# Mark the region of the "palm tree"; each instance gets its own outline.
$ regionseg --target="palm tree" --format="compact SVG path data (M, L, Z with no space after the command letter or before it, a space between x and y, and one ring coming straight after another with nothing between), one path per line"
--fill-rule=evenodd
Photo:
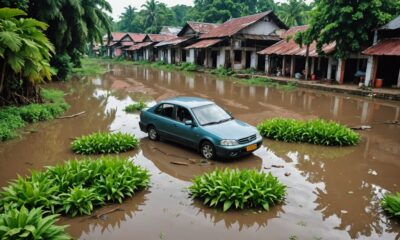
M49 62L52 53L54 53L54 48L43 32L47 29L47 24L31 18L25 18L26 14L24 11L18 9L2 8L0 11L0 64L1 68L0 87L0 95L3 101L11 98L18 99L17 103L21 103L36 95L35 84L46 79L51 80L52 71ZM10 93L11 86L17 89L18 93Z
M144 24L144 28L147 30L151 28L152 29L156 28L158 25L157 20L159 16L160 11L159 10L159 2L155 0L148 0L141 6L144 8L143 11L143 15L146 16L145 19Z
M282 21L289 26L295 26L304 24L304 12L307 6L304 0L289 0L287 1L289 2L280 4L278 8L278 14Z
M122 13L120 22L121 26L121 30L122 29L124 30L122 31L133 32L133 27L132 25L135 19L136 8L129 5L130 6L123 8L126 10Z

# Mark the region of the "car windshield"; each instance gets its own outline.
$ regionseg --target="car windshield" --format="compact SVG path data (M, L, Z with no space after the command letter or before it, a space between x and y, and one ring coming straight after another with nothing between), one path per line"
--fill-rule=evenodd
M232 119L232 118L225 110L218 106L214 104L209 104L211 105L207 105L199 107L193 108L192 110L197 119L201 126L202 125L207 125L216 124L228 121Z

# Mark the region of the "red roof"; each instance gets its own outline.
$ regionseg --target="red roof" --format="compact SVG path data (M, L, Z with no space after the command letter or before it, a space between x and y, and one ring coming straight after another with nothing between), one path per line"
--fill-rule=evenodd
M152 42L158 42L167 41L175 38L177 37L173 35L163 34L147 34L147 35Z
M135 43L142 42L143 42L143 41L146 36L146 34L132 33L128 33L128 34Z
M273 45L257 53L264 55L287 55L306 56L307 47L304 45L301 47L291 38L288 42L287 37L293 37L297 33L301 31L305 31L309 26L305 25L303 26L297 26L291 28L282 35L284 39ZM336 48L336 43L332 43L327 45L323 46L322 50L325 54L329 54L333 52ZM309 57L317 57L318 55L316 42L313 42L309 47Z
M210 38L230 37L231 36L235 34L249 26L257 22L263 18L269 15L270 15L276 19L276 21L281 27L286 29L286 26L274 15L272 11L266 11L268 12L264 12L256 14L238 18L234 18L227 21L215 28L211 30L211 31L200 36L201 39Z
M176 37L172 39L167 41L163 41L155 45L155 47L159 47L169 45L175 46L188 40L192 38L193 37L187 36L184 36L180 37Z
M121 42L121 45L124 46L131 46L135 43L131 42L128 42L125 41Z
M135 51L147 46L153 44L153 42L141 42L143 43L139 43L132 46L126 49L128 51Z
M112 41L120 41L127 33L125 32L111 32Z
M394 56L400 56L400 38L391 38L389 39L385 39L370 47L362 52L363 54L368 55L375 55Z
M206 48L214 45L222 41L224 39L205 39L186 47L185 49L193 49Z
M213 29L219 26L220 24L207 23L199 22L188 21L187 23L195 32L203 34L206 33L210 32Z

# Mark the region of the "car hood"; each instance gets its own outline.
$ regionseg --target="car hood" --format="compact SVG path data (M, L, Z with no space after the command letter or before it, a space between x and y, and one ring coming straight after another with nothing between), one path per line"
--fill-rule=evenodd
M218 124L203 126L204 130L205 130L213 134L222 139L233 139L235 140L243 138L248 137L257 133L257 129L255 127L243 122L235 119L230 121Z

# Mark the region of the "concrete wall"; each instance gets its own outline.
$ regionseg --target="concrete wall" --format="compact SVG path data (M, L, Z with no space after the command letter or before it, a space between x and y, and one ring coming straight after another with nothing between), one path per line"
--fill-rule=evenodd
M187 57L187 62L192 63L196 62L195 61L195 49L190 49L188 50L189 52L189 57Z
M167 55L167 63L170 64L172 63L171 58L171 48L168 48L167 51L168 52Z
M219 51L219 53L217 57L217 67L224 67L225 63L225 48L220 48Z
M268 35L275 31L276 30L280 28L274 23L272 22L260 21L240 31L240 33L249 34Z

